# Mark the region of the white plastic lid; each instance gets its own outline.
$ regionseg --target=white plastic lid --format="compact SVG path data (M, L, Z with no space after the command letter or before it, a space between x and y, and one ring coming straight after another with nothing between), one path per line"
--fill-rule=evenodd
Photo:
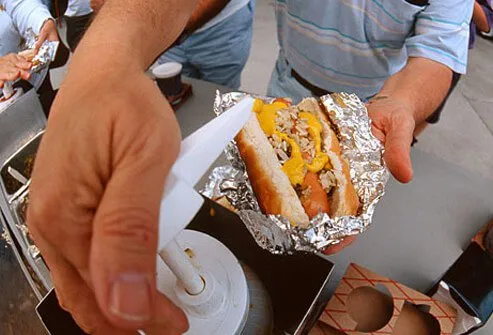
M169 63L164 63L157 66L152 69L152 72L155 77L161 79L165 79L174 77L181 73L182 68L182 64L175 62L167 62Z

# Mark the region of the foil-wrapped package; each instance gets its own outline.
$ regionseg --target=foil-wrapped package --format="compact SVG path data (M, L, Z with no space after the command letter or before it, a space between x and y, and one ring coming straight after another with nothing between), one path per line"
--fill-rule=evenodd
M389 174L383 159L383 145L371 132L371 123L365 106L356 95L341 93L323 96L320 100L329 114L339 139L343 155L349 162L351 179L360 199L360 208L357 216L346 216L331 218L326 213L322 213L312 219L307 228L293 226L287 219L277 215L264 215L261 210L249 181L245 166L234 141L224 150L231 165L218 167L213 170L202 192L206 196L212 199L226 198L236 211L261 247L275 254L288 254L296 251L319 252L332 245L338 244L343 238L359 234L366 230L371 223L374 210L384 191ZM214 105L214 112L219 115L233 106L248 94L236 92L222 94L217 90ZM275 99L258 96L251 96L261 99L266 103L270 103Z
M41 45L38 51L32 60L32 65L31 72L34 73L38 72L42 69L46 68L50 62L54 60L59 45L59 41L51 41L45 40ZM26 33L26 37L23 50L35 49L36 44L38 37L30 27Z
M23 49L27 50L30 49L34 49L38 38L38 36L31 27L26 30L25 36L24 47Z

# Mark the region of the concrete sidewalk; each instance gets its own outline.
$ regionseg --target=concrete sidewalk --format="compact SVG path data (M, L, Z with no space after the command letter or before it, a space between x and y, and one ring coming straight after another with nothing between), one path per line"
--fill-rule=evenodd
M478 37L475 49L471 50L468 70L468 74L462 78L445 107L440 122L428 128L420 137L417 145L421 150L435 154L452 164L456 164L472 172L493 180L493 56L493 43ZM265 94L270 76L278 53L278 47L274 11L270 0L257 0L252 47L250 57L242 77L242 90L254 93Z

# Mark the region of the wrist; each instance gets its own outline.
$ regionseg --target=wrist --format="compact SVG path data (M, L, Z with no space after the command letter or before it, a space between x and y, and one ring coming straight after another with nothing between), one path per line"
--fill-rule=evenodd
M185 18L186 11L180 10L170 11L165 30L163 24L164 20L156 9L151 10L144 13L142 8L136 11L142 15L130 14L127 9L123 10L119 1L106 1L80 43L94 46L98 45L104 48L108 45L117 45L119 50L122 46L125 52L133 59L137 62L141 70L145 71L155 59L160 54L177 39L184 27L186 22ZM155 22L158 25L149 30L150 22ZM132 24L128 26L128 20L131 20ZM173 23L182 21L182 25ZM174 8L170 3L169 7ZM170 2L179 2L175 0ZM117 13L122 15L115 15Z
M110 44L90 44L80 45L73 57L69 66L69 70L66 78L64 82L70 85L92 85L103 82L113 83L124 82L133 78L138 75L144 75L144 71L139 62L132 54L127 46L115 42Z
M405 112L412 116L415 122L419 122L419 116L416 109L416 106L412 98L407 95L403 94L399 94L398 92L380 92L371 99L369 103L375 103L379 102L384 103L390 103L395 104L401 107L400 110Z

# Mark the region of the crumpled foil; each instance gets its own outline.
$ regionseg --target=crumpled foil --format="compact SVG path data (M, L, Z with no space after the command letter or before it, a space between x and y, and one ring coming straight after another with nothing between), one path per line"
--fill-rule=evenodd
M9 246L14 246L14 244L8 232L7 232L4 227L1 235L0 233L0 239L5 241L4 249L5 248L7 248Z
M37 53L34 57L32 61L33 65L31 69L31 73L35 73L47 67L54 59L59 45L59 41L47 41L47 40L42 43ZM28 28L26 33L26 37L24 45L24 50L29 50L35 48L38 37L32 29Z
M212 199L225 197L237 211L238 214L261 247L275 254L289 254L296 251L319 252L332 245L340 243L341 239L364 232L370 224L376 205L383 195L389 176L388 170L383 160L383 145L371 132L371 123L366 108L356 95L340 93L323 96L320 100L328 112L338 135L343 155L349 162L351 179L360 199L360 208L357 216L345 216L331 219L327 213L322 213L312 219L307 228L296 227L290 224L288 220L278 215L263 215L249 181L244 164L234 141L227 146L225 153L231 165L218 167L213 170L202 192L206 196ZM214 112L219 115L233 106L248 94L236 92L222 94L217 90L214 105ZM275 99L251 95L269 104Z
M30 49L34 49L38 38L38 36L34 31L32 28L28 28L26 31L25 35L24 48L26 50Z

